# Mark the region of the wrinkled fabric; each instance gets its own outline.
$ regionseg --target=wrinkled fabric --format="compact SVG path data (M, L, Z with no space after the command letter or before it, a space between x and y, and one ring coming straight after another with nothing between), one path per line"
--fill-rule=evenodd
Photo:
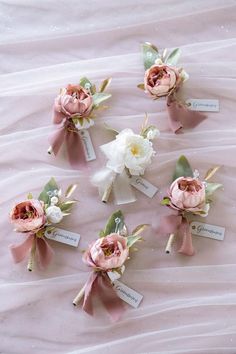
M0 348L3 353L22 354L31 352L35 354L131 354L236 354L236 259L235 255L236 205L235 173L236 169L236 122L235 115L236 79L235 0L201 0L150 0L146 2L141 0L80 2L72 0L68 2L48 0L42 1L0 1L1 18L0 25L0 110L1 114L0 125L0 205L1 209L0 228ZM143 234L144 241L137 244L138 252L132 252L120 281L144 296L137 310L126 304L126 311L118 322L112 324L99 300L95 297L93 317L71 304L75 294L87 281L89 274L87 266L82 263L82 253L104 227L108 218L116 209L113 203L102 204L96 188L90 184L89 177L107 163L98 147L112 140L114 136L104 129L104 122L120 131L128 127L138 134L147 112L150 124L156 124L162 135L153 142L157 155L145 173L145 178L160 190L152 199L135 190L137 201L120 207L125 215L128 228L131 232L140 222L152 225ZM31 190L35 198L53 175L64 192L69 184L79 183L74 197L79 201L70 215L63 219L62 228L81 234L81 240L78 249L50 240L56 255L45 272L37 269L32 272L26 271L27 259L15 265L8 250L9 245L19 243L19 238L8 221L8 214L15 201L24 199ZM224 190L219 190L214 194L210 211L204 222L226 228L224 242L193 235L195 255L189 258L178 253L165 255L166 236L157 231L161 216L167 214L168 209L160 204L170 184L176 160L182 153L186 155L194 169L198 169L201 178L211 166L222 165L212 181L224 184ZM64 145L55 158L47 154L49 134L54 132L56 127L51 122L53 101L62 86L78 81L84 75L98 85L104 78L112 76L112 82L109 88L112 97L107 101L108 109L96 111L95 125L89 129L98 159L89 163L87 172L71 169ZM198 98L219 99L220 113L206 112L207 118L193 129L184 124L183 133L175 134L170 131L165 98L154 101L136 86L143 81L144 71L139 44L146 41L156 44L159 49L180 47L183 53L179 61L190 77L179 93L180 99ZM202 222L203 218L195 218Z

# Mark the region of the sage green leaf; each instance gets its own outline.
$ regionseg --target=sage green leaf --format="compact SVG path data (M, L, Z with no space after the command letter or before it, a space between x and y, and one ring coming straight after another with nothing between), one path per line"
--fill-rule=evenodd
M77 201L71 200L72 201L67 201L63 203L62 202L59 206L62 212L66 213L71 211L71 210L73 206Z
M193 177L193 172L191 167L187 159L183 154L178 160L176 163L175 171L173 177L173 181L180 177L184 176L185 177Z
M177 64L181 54L181 50L178 48L177 48L173 50L167 57L165 61L166 64L167 62L167 64L175 66Z
M93 98L93 103L95 107L101 105L99 104L106 100L110 98L111 96L111 94L104 93L100 92L101 93L96 93L92 96Z
M84 77L80 79L80 85L84 88L88 90L91 90L92 86L93 86L89 79L85 77Z
M30 193L27 195L27 199L33 199L33 197L32 193Z
M218 189L223 187L223 185L218 183L211 183L207 182L206 191L206 197L208 200L208 196L209 197Z
M133 246L136 242L142 239L143 238L139 235L134 236L136 235L130 235L132 236L128 236L127 239L127 247L129 248Z
M219 170L220 166L216 166L214 167L209 169L206 174L204 180L207 181L212 178L215 173Z
M151 225L148 224L141 224L137 226L132 232L132 236L136 236L140 234L149 226Z
M100 89L99 87L99 92L104 92L109 85L110 85L112 78L108 78L104 80L101 84Z
M107 223L104 230L103 229L104 236L106 236L112 233L119 233L123 230L124 226L124 217L120 209L112 214Z
M143 43L141 47L142 49L143 58L145 70L149 69L152 65L154 65L156 59L161 57L160 56L160 55L157 48L153 45L150 43L147 42Z
M161 202L161 205L169 205L170 201L170 199L166 197L167 198L163 198Z
M54 178L51 178L49 182L45 185L43 190L40 194L38 198L38 199L42 201L46 204L49 204L50 198L50 192L51 192L53 196L53 192L55 191L58 191L59 189L59 188Z
M75 191L78 186L77 184L73 184L69 186L66 191L65 196L67 198L71 197L72 195Z

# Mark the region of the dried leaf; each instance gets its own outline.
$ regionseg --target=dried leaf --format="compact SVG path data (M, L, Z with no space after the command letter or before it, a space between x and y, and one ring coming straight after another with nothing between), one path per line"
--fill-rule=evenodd
M30 193L27 195L27 199L33 199L33 197L32 193Z
M67 198L71 197L71 196L75 191L78 186L78 184L73 184L69 186L66 191L65 196Z
M206 174L204 180L208 181L208 180L212 178L215 173L219 170L220 166L216 166L214 167L209 169Z
M141 224L137 226L132 232L132 236L136 236L142 233L146 228L150 226L149 224Z
M110 85L112 78L108 78L104 80L101 84L100 89L99 87L99 92L104 92L106 88Z
M141 83L137 85L138 88L144 90L145 90L145 87L143 83Z
M105 128L110 131L114 134L116 135L119 134L119 131L118 131L110 126L106 123L104 123Z

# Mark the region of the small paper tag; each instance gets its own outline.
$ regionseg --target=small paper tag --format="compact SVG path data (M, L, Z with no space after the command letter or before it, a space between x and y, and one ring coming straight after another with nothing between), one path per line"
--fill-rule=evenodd
M213 112L219 112L220 109L219 104L219 100L213 99L188 99L186 102L187 105L189 109L194 111Z
M55 229L51 231L46 231L45 235L48 239L63 243L77 248L80 240L80 235L76 233L70 232L66 230L58 228Z
M190 225L191 231L192 234L194 235L211 238L211 239L220 240L220 241L224 240L224 238L225 228L223 227L212 225L204 223L192 221Z
M94 149L90 135L88 130L86 129L82 130L79 131L79 132L83 146L85 154L85 158L87 162L92 161L96 159L96 157Z
M144 179L139 176L132 176L130 179L130 184L137 189L146 195L150 198L151 198L157 193L158 189L157 187L151 184L151 183Z
M119 298L121 299L133 307L136 308L139 306L143 298L143 295L140 294L135 291L124 284L117 280L116 279L113 283L113 286Z

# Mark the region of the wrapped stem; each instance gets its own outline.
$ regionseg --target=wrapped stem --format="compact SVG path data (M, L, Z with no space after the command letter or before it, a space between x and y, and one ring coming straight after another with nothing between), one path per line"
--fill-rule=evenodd
M82 299L84 295L86 285L86 283L76 296L73 301L73 305L75 306L79 306L78 305Z
M165 253L169 254L171 253L172 245L174 241L175 235L176 234L172 233L169 235L169 238L165 249Z
M109 199L111 192L113 184L113 182L111 182L107 187L104 192L102 197L102 201L103 203L107 203Z
M32 271L33 269L34 264L35 260L36 248L36 237L35 235L32 243L31 252L30 250L30 255L27 267L28 271Z
M53 151L52 146L50 146L47 151L49 155L50 154L51 155Z

